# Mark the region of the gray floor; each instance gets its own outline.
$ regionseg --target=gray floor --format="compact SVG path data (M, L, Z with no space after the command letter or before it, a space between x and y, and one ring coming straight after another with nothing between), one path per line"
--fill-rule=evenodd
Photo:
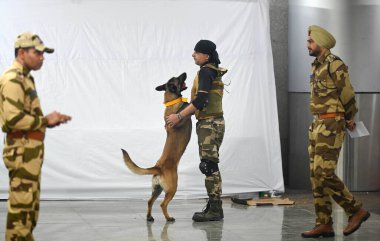
M227 198L223 202L225 218L223 222L192 223L191 217L194 211L199 211L204 204L206 200L174 200L169 207L169 213L177 219L174 223L166 223L160 211L159 202L155 203L153 214L155 222L149 225L145 220L146 200L100 201L42 201L41 206L41 213L39 223L34 233L36 241L127 241L131 240L136 241L144 240L151 241L201 241L205 240L242 241L287 241L306 240L300 237L301 232L312 227L314 218L313 209L310 199L294 196L297 204L293 206L284 206L260 207L246 206L233 203ZM375 212L371 212L371 217L362 226L360 230L348 237L343 236L342 231L347 221L342 209L334 207L334 227L336 234L335 238L327 238L323 240L357 240L376 241L380 240L380 216L376 209L380 204L377 199L369 198L373 204ZM4 234L6 214L6 201L0 201L0 240L3 240Z

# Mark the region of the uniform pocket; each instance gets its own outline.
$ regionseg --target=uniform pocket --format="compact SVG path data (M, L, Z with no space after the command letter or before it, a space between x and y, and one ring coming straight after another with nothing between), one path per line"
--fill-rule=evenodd
M5 158L11 160L11 161L14 160L16 152L16 149L18 148L12 148L8 149L4 148L3 153L3 158Z
M334 82L332 81L334 80L329 79L325 79L320 81L320 85L325 89L333 89L333 90L337 89L337 88Z
M205 159L214 161L218 162L219 158L218 149L217 151L217 146L214 144L208 144L204 143L198 147L200 148L199 151L200 159Z
M334 146L340 150L341 146L342 147L344 140L345 135L345 131L344 126L343 126L340 124L338 124L339 128L336 133L336 136Z
M17 147L7 148L7 147L3 149L3 158L5 165L6 166L8 170L14 170L18 168L22 165L22 161L23 157L24 149L23 147Z
M18 178L14 178L11 182L10 187L10 191L9 200L11 208L18 209L27 209L32 207L33 205L33 194L34 192L33 183L32 183L28 181L22 181L24 180Z

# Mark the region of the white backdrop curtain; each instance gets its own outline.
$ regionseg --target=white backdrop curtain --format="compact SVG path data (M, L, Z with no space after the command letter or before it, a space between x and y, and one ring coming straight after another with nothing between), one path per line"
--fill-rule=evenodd
M163 93L154 91L155 87L166 82L169 78L187 71L189 87L198 69L191 56L195 43L201 39L210 39L216 43L222 66L229 70L224 79L227 91L223 101L226 124L226 133L221 149L221 168L224 195L269 190L284 191L281 159L272 54L269 31L269 2L264 0L239 1L233 0L62 0L2 0L0 4L0 72L10 65L14 57L14 40L19 33L26 31L38 33L46 45L57 49L53 55L45 54L45 63L41 70L33 73L36 80L37 89L45 114L55 110L72 115L73 119L71 123L48 131L46 139L46 152L42 172L42 199L73 199L146 198L150 195L151 177L132 174L124 164L120 148L125 148L137 164L144 167L153 166L161 154L166 136L163 115ZM199 162L196 133L193 131L192 138L179 166L179 184L176 198L196 198L205 196L204 177L198 169ZM0 198L7 198L8 174L3 164L0 164ZM190 88L183 93L185 97L190 97ZM193 130L196 122L193 116Z

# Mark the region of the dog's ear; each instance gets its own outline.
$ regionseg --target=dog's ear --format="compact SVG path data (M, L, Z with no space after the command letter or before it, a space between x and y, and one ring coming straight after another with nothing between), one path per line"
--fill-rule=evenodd
M186 80L187 76L186 72L183 73L179 76L178 77L179 80L184 81Z
M164 85L157 86L155 89L158 91L165 91L166 89L166 84L162 84Z

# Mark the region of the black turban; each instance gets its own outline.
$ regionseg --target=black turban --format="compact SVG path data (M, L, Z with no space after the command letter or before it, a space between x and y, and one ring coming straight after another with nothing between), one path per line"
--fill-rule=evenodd
M203 53L208 55L212 55L212 53L216 50L216 46L212 41L208 40L201 40L195 45L194 49L196 52Z
M195 51L201 53L206 54L210 56L209 62L216 64L216 65L220 64L220 62L218 54L216 50L216 44L209 40L201 40L195 45L194 50Z

